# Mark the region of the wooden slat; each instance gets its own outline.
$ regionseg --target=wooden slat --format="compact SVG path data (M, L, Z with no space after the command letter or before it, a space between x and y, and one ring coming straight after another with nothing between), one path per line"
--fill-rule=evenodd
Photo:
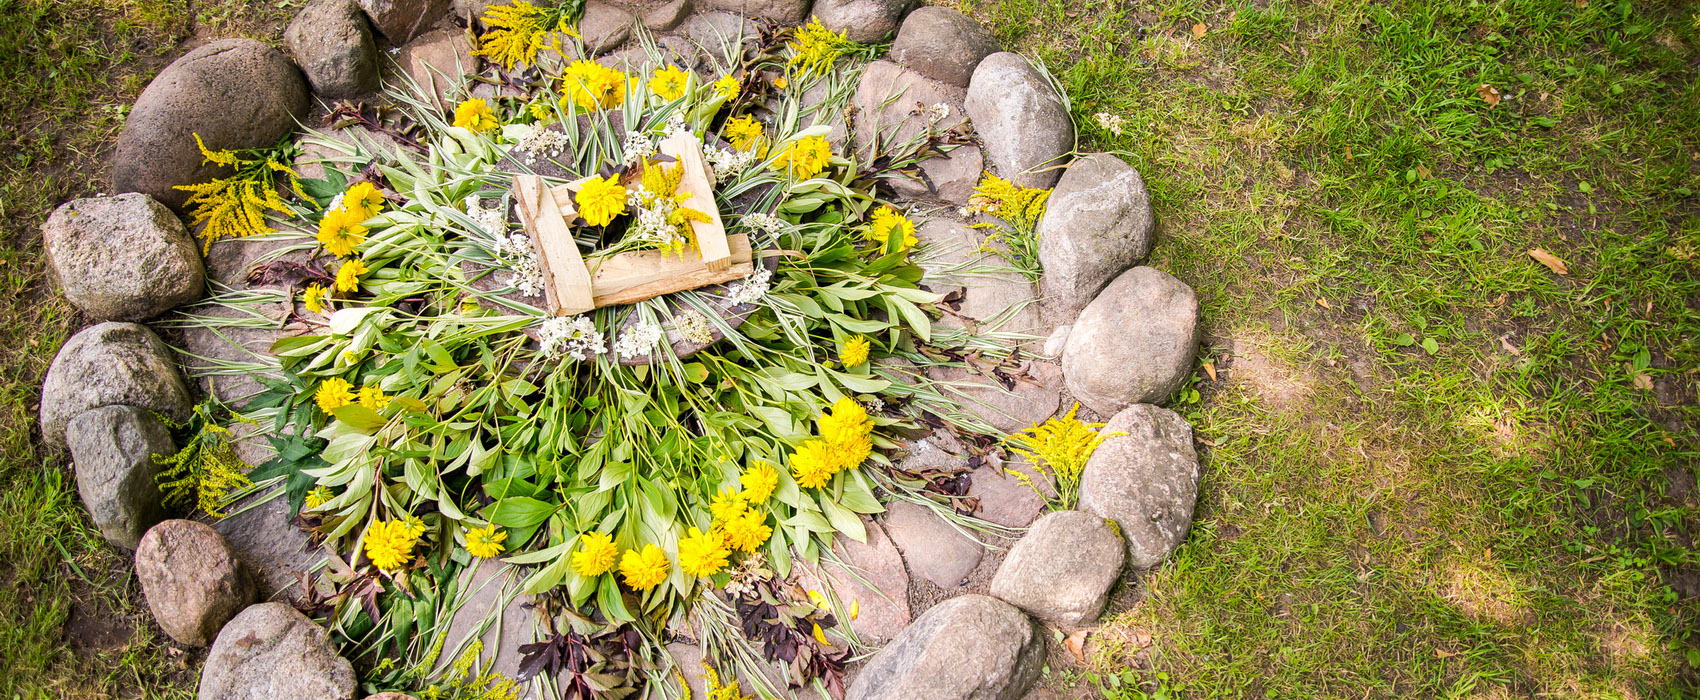
M682 205L705 213L711 218L709 222L691 222L701 257L709 272L724 273L732 263L726 232L713 197L713 186L699 141L689 134L676 134L661 141L658 149L664 154L677 158L684 166L680 190L691 195Z
M640 301L661 295L739 279L753 272L752 252L746 235L740 234L729 237L730 256L727 270L710 271L704 262L690 257L664 254L660 251L632 251L589 262L596 307Z
M515 176L514 189L519 206L522 222L537 248L553 316L570 315L588 312L595 307L590 276L571 233L566 217L576 216L569 197L562 203L550 189L545 187L540 177L529 175Z

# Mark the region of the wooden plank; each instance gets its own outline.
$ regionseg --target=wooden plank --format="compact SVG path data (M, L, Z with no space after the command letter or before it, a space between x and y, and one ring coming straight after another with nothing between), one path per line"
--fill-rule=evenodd
M541 177L530 175L515 176L514 189L519 206L522 222L537 248L553 315L570 315L588 312L595 307L590 277L567 222L567 217L576 216L569 197L563 204L549 188L544 187Z
M728 269L721 271L708 270L704 261L677 255L669 256L660 251L633 251L591 261L592 287L597 307L640 301L661 295L739 279L753 272L752 252L746 235L740 234L729 237L730 255Z
M709 178L707 165L698 140L690 134L679 133L662 140L658 149L664 154L677 158L685 166L679 190L691 196L681 205L705 213L711 218L709 222L691 222L701 258L711 272L725 272L732 263L726 232L713 197L713 181Z

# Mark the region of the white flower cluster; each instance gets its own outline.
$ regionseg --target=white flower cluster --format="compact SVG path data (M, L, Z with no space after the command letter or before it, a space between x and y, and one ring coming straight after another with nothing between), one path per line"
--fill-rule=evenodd
M670 138L680 134L693 135L691 129L686 123L682 115L675 114L666 121L663 129L665 137Z
M328 213L336 210L342 207L346 192L339 192L333 197L325 207L325 211Z
M721 183L734 178L750 168L757 160L759 155L754 151L740 151L733 149L711 149L707 156L712 172L717 183Z
M513 274L512 283L524 297L537 297L542 295L544 289L543 276L538 256L529 236L522 233L515 233L498 240L496 255L507 264Z
M613 345L613 350L620 359L625 360L650 354L662 337L663 333L662 329L657 325L644 322L640 322L632 326L622 329Z
M944 103L935 103L924 110L929 126L936 124L950 116L951 109L949 105Z
M587 316L580 315L571 317L550 317L540 325L540 342L543 355L554 359L569 358L575 361L583 361L595 355L606 352L603 335L595 330L593 321Z
M868 411L873 414L879 414L883 412L885 407L884 401L876 396L868 399L864 404Z
M538 156L553 158L559 156L566 147L570 145L569 139L565 133L544 127L537 127L518 140L515 149L526 153L522 160L527 163L535 162Z
M785 230L788 225L784 220L771 213L762 212L745 216L742 221L748 226L770 234L777 234Z
M627 167L631 167L641 162L655 153L655 144L647 134L641 131L627 132L622 149L624 154L623 165Z
M468 196L464 201L465 208L468 215L481 230L498 238L507 231L508 225L506 208L499 203L496 207L486 209L481 207L480 200L477 196Z
M727 287L727 297L736 304L747 304L754 303L765 297L769 289L772 272L765 266L758 264L751 274Z
M694 310L688 310L682 313L674 315L673 320L674 327L682 337L691 342L700 344L711 343L715 340L714 331L708 319L699 312Z
M1114 115L1103 112L1094 114L1094 118L1100 127L1106 129L1116 136L1122 136L1125 124L1125 119L1118 115Z

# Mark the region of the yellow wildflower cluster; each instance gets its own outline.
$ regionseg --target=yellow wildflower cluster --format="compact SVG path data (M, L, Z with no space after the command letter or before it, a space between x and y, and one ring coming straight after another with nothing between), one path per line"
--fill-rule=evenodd
M286 174L292 191L304 199L310 199L301 189L297 180L298 174L286 163L282 149L223 150L211 151L206 146L197 132L194 137L205 162L225 166L236 170L234 175L202 183L173 187L191 193L187 203L192 215L191 226L206 224L200 234L203 240L203 252L209 250L212 243L225 237L241 237L274 232L264 221L268 211L292 215L280 196L273 179L277 173Z
M982 181L977 185L969 201L971 207L1000 218L1026 230L1031 230L1044 214L1046 202L1051 190L1021 187L1009 181L989 173L984 173Z
M574 198L580 216L592 226L606 226L625 211L627 203L627 190L619 182L618 174L602 178L590 178L583 183L575 194Z
M884 249L890 237L894 234L901 234L901 241L897 250L904 250L914 246L918 243L913 222L890 206L883 206L874 213L871 223L864 230L863 235L866 240L880 244L880 249Z
M322 411L328 414L338 408L354 403L356 399L351 384L342 378L332 377L321 382L314 395L314 400Z
M671 253L680 254L687 247L695 248L697 244L691 221L709 223L712 218L704 212L683 206L691 197L690 193L678 192L684 176L683 162L675 162L670 166L665 163L646 161L640 178L644 194L639 206L652 212L665 212L665 226L672 231L671 237L656 236L658 232L646 231L649 239L658 241L671 238Z
M871 348L871 341L864 335L859 334L846 339L840 353L840 361L847 368L859 366L868 361Z
M369 230L364 223L381 213L386 203L383 193L371 182L361 182L352 186L342 194L339 205L324 214L319 223L316 238L326 251L339 258L347 258L353 255L359 245L363 243ZM350 292L358 290L360 276L369 271L361 260L348 260L338 269L333 286L336 291ZM320 313L326 309L329 295L324 287L311 283L303 293L303 302L311 313Z
M791 140L783 145L779 156L774 159L773 167L784 172L795 180L805 180L814 177L825 169L833 155L829 144L825 138L818 136L810 136L804 138Z
M739 681L732 679L724 684L718 672L704 661L703 666L703 676L707 700L754 700L754 696L743 695Z
M364 551L373 564L382 570L394 570L400 568L411 560L413 550L424 531L423 523L413 517L401 520L387 520L376 522L369 526L364 539Z
M365 385L355 393L355 401L363 407L375 411L381 410L389 404L391 400L377 385Z
M826 72L838 57L861 48L858 44L848 39L845 33L831 31L824 26L819 19L812 17L809 23L796 29L788 47L794 52L787 65L800 68L804 77Z
M678 543L680 568L685 574L701 577L713 576L727 565L731 550L726 546L724 535L720 531L712 529L706 533L695 527L691 527L686 537L680 539Z
M587 113L621 106L625 100L627 75L619 70L602 66L593 61L581 59L572 63L562 74L562 111L568 111L567 101L571 101L580 112Z
M760 508L772 494L777 485L778 473L772 465L763 461L753 465L740 475L740 491L735 492L724 488L709 506L715 521L712 529L723 534L726 545L730 548L752 554L771 537L772 529L767 523L767 512Z
M689 81L689 74L675 66L670 65L653 74L648 83L650 91L668 101L677 100L685 94Z
M475 638L451 666L450 670L442 676L442 683L430 685L418 694L422 700L516 700L522 687L514 680L498 672L490 670L475 672L483 650L483 642ZM440 635L431 654L421 667L430 667L448 635Z
M765 156L767 144L762 123L749 116L741 116L728 119L721 130L721 135L739 151L755 151L760 156Z
M516 0L511 5L488 6L481 20L488 29L479 39L479 46L472 53L477 56L486 56L510 71L519 63L534 64L538 52L544 49L562 50L560 40L553 34L561 33L578 38L578 34L570 25L572 19L567 12L575 3L562 3L556 7L540 8L524 0Z
M499 121L494 111L483 98L475 98L463 101L457 105L452 126L467 129L475 133L480 133L494 129L499 126Z
M844 397L835 402L818 421L821 436L806 441L791 454L791 471L799 486L806 488L820 488L829 484L834 476L841 471L858 467L872 452L871 436L873 423L862 406L850 397Z
M664 582L670 572L670 564L659 546L652 544L644 546L642 550L627 550L621 558L620 571L625 583L634 590L646 591Z
M1075 417L1079 407L1078 402L1062 419L1052 418L1010 436L1007 440L1012 450L1026 457L1038 469L1051 472L1063 508L1072 507L1082 472L1091 455L1103 441L1115 435L1104 434L1096 429L1103 427L1102 423L1085 423ZM1018 471L1012 471L1014 477L1038 491L1029 476Z
M503 542L507 539L508 532L498 530L494 524L490 524L483 528L470 528L465 532L466 550L475 557L488 558L501 554L504 550Z

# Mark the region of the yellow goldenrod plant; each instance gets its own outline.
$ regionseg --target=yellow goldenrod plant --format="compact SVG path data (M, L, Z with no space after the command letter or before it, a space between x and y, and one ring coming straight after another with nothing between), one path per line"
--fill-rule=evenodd
M562 51L560 35L579 38L575 26L583 12L584 0L566 0L541 6L522 0L516 0L508 5L488 5L481 20L487 30L479 38L474 55L486 57L510 70L521 64L533 65L539 52L546 49Z
M1039 234L1037 227L1044 214L1047 200L1052 190L1023 187L989 172L984 174L969 200L969 210L990 215L1004 222L1006 226L989 223L975 224L975 228L992 231L981 249L1003 257L1030 279L1036 280L1040 272L1038 257Z
M225 409L212 398L194 406L189 419L180 423L162 416L162 421L177 434L182 448L172 455L154 455L153 460L163 468L156 478L167 505L175 507L194 507L214 518L226 517L225 509L233 495L252 485L246 473L252 468L237 456L234 449L232 431L220 423L231 422L257 425L252 421Z
M194 138L205 162L224 166L235 172L208 182L173 187L192 193L187 203L192 217L191 226L205 225L200 234L205 252L215 241L229 237L242 237L273 232L266 219L269 212L294 217L293 211L286 207L275 178L280 174L287 178L289 189L306 201L313 201L302 189L297 174L290 165L295 148L286 143L273 148L209 150L197 132Z
M1063 418L1052 418L1009 436L1004 442L1011 450L1025 457L1039 475L1049 479L1055 496L1048 495L1028 474L1018 470L1010 470L1014 477L1031 488L1049 503L1052 509L1064 510L1073 508L1078 499L1080 479L1088 460L1101 443L1116 434L1103 434L1101 423L1087 423L1075 417L1080 405L1076 404Z

